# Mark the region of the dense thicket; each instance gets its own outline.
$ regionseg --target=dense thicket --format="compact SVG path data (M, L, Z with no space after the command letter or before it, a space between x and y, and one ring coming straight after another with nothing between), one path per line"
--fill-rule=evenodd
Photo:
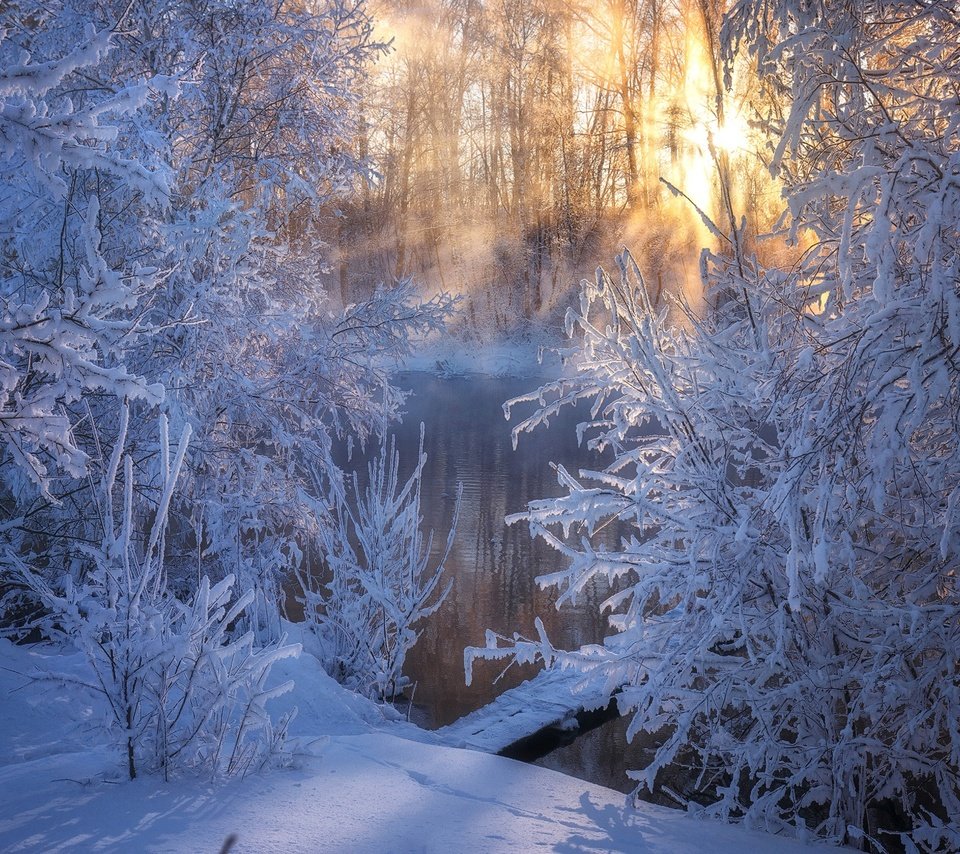
M0 563L6 625L70 636L89 653L95 673L113 672L118 686L108 697L144 692L137 724L118 710L115 723L128 740L164 725L164 745L132 749L154 752L153 766L173 762L174 720L203 727L225 714L219 706L184 714L202 689L235 700L235 685L204 664L218 655L255 688L264 672L250 639L274 643L280 634L281 580L301 563L304 550L333 519L318 494L342 477L328 455L333 435L381 436L403 399L390 384L389 373L415 333L439 328L451 306L446 296L423 303L408 281L367 289L365 300L345 306L328 299L318 281L326 257L319 223L326 205L363 170L352 149L358 97L368 63L381 52L362 3L198 2L68 3L7 3L0 12L0 275L2 372L0 486L4 510ZM208 748L225 730L176 746L177 763L189 766L198 755L217 770L222 764ZM193 433L172 470L165 425L158 440L157 414L175 430ZM195 664L176 675L163 661L175 651ZM172 701L185 682L198 689Z
M777 146L774 164L785 184L793 233L808 247L802 262L788 269L765 268L745 249L737 229L723 228L724 251L705 259L708 308L674 324L628 254L618 258L619 273L583 285L581 308L567 319L583 343L570 352L579 374L539 391L548 408L518 429L533 427L554 408L583 397L594 401L587 434L616 457L604 472L559 473L568 496L534 504L526 516L533 530L570 558L569 570L541 580L573 598L596 576L619 580L620 591L608 600L616 633L602 646L567 658L542 640L519 650L571 662L612 686L627 683L619 704L633 713L631 732L659 733L664 740L651 764L635 774L641 789L656 790L672 762L697 769L676 800L705 803L708 812L776 829L788 824L870 850L947 851L960 847L960 677L960 597L957 590L960 433L960 149L957 134L960 22L951 4L742 2L725 18L725 49L747 48L781 107L762 117ZM614 551L591 547L589 534L615 519L635 529Z

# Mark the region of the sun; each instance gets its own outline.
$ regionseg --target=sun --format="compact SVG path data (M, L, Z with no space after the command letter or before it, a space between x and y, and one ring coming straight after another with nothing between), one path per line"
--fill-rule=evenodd
M747 122L738 113L726 117L721 124L706 128L710 141L717 149L730 153L742 152L748 149L751 137L751 130Z
M685 130L683 135L692 148L700 156L708 156L711 148L717 151L730 154L741 153L750 149L752 134L749 124L739 113L731 113L720 122L712 115L707 114L695 119L691 125Z

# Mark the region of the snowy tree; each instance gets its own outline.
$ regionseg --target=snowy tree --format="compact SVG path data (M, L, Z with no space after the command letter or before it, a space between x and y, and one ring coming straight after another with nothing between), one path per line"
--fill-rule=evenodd
M635 773L640 788L657 789L670 763L692 764L700 770L674 798L718 816L775 829L800 826L828 839L875 850L954 851L960 844L960 679L960 599L956 588L960 441L960 269L960 159L956 131L960 25L948 4L742 2L734 5L726 26L728 50L744 38L786 111L772 111L769 129L780 135L775 162L786 187L793 233L809 247L792 270L762 270L731 233L727 252L703 258L710 310L702 317L687 309L680 323L652 302L631 256L618 258L619 273L583 285L581 308L567 319L583 340L570 354L579 373L532 396L542 409L517 429L532 428L575 399L592 400L591 420L581 429L616 458L603 472L558 472L567 496L534 503L525 517L533 530L570 558L568 570L540 580L571 600L596 576L616 581L607 604L616 633L601 646L566 655L543 639L475 652L492 658L518 651L583 667L612 689L623 684L620 708L633 714L630 732L667 733L650 766ZM614 519L634 529L615 550L594 547L589 535Z
M99 332L115 341L111 359L122 359L130 376L150 379L121 391L156 404L165 386L164 408L172 423L193 425L194 436L172 513L167 565L181 587L195 583L201 561L214 578L234 574L241 589L256 588L256 603L244 613L266 635L278 635L281 576L296 562L311 522L301 489L325 462L333 434L372 435L398 414L402 396L390 384L391 371L408 350L411 336L440 328L453 303L446 296L423 302L410 281L374 290L356 305L340 306L329 299L318 281L324 268L319 218L365 170L351 151L355 106L367 63L380 52L363 4L335 0L318 4L183 2L91 3L71 0L51 10L4 10L16 44L50 57L91 21L112 34L82 76L62 77L55 97L100 116L109 104L136 105L108 134L132 177L90 159L65 178L68 196L48 209L39 258L20 277L31 281L40 265L57 270L66 245L66 273L82 278L85 256L71 234L86 227L80 202L92 197L89 230L100 254L122 269L125 301ZM97 392L56 398L57 429L73 442L73 477L117 438L110 400ZM65 479L56 492L26 506L31 531L42 528L50 539L39 547L69 549L55 532L76 529L76 516L87 516L87 540L96 539L97 521L85 483ZM150 419L135 419L126 441L139 460L159 453ZM12 168L8 198L26 222L36 207ZM11 269L23 268L20 248L10 245ZM150 85L118 90L117 81L143 79ZM146 170L136 164L162 162L170 168ZM15 552L38 548L22 538ZM159 186L148 193L147 178Z
M335 435L367 440L384 432L404 400L389 378L416 335L440 329L454 302L445 295L423 302L409 279L373 289L355 305L337 305L323 292L319 216L366 168L351 152L354 109L366 65L379 51L364 4L337 0L317 4L190 2L92 3L70 0L47 9L8 6L0 10L0 206L11 229L0 234L4 308L0 337L0 426L6 451L1 592L17 608L29 599L40 611L17 619L84 650L93 671L88 685L109 703L112 727L124 742L129 773L200 766L215 774L240 772L266 759L282 739L286 721L273 725L264 710L270 665L291 650L281 644L282 579L300 566L309 538L347 521L317 498L342 489L342 474L329 460ZM396 471L382 473L384 493L366 506L378 518L359 517L357 531L382 523L392 548L384 571L405 572L375 593L381 608L378 686L395 692L416 622L430 612L440 574L429 575L411 485L396 496ZM183 425L185 438L171 461L166 423ZM153 408L162 408L160 439L151 428Z
M409 478L402 485L399 478L400 457L392 441L384 444L368 465L368 482L362 490L358 474L353 473L351 498L343 488L332 487L328 501L332 512L321 514L316 546L322 556L324 575L300 574L305 618L319 640L326 668L343 684L377 699L391 699L410 683L403 673L406 654L415 644L419 636L417 625L436 611L450 592L452 580L441 589L442 576L453 543L462 491L460 487L444 551L431 570L432 533L424 540L420 507L422 478L426 457L423 451L423 425L417 462Z
M84 99L67 91L78 76L95 73L111 49L112 32L88 27L75 48L34 57L22 46L0 22L0 216L4 224L0 237L0 301L0 428L4 456L47 494L52 476L62 472L77 478L85 473L87 456L74 435L66 408L92 392L158 402L163 390L124 366L124 355L142 330L135 309L154 287L158 270L138 260L129 261L116 251L114 236L103 233L107 210L97 189L91 191L85 179L92 175L123 185L121 204L130 206L148 220L166 205L169 174L156 158L146 166L117 150L118 127L109 120L125 121L151 97L148 85L121 86L99 97Z
M392 369L407 352L411 336L440 328L451 308L449 297L422 302L410 281L377 289L355 305L336 305L319 284L325 252L319 218L366 168L351 152L356 106L368 63L384 49L372 39L372 24L363 3L335 1L295 5L268 0L242 5L218 2L161 4L144 0L133 5L128 19L135 25L123 43L126 67L183 80L181 98L152 118L164 138L170 140L175 171L172 209L167 226L172 252L166 292L151 306L156 325L182 320L141 351L143 371L155 371L168 390L170 411L196 427L180 503L182 565L198 554L220 561L222 572L235 574L242 589L257 588L257 606L249 610L258 631L277 634L282 576L297 562L310 526L310 508L300 499L314 472L327 463L331 435L351 434L362 440L397 416L402 398L389 383Z

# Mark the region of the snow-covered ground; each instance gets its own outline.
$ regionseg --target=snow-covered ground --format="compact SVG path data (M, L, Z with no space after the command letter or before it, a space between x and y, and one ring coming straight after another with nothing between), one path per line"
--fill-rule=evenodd
M628 810L621 794L555 772L487 754L433 745L430 735L368 701L344 691L324 673L310 654L278 664L278 677L297 679L297 690L276 703L297 703L300 713L292 729L299 746L292 766L222 783L183 778L166 784L155 778L123 781L121 756L106 746L95 728L96 705L29 679L50 656L0 640L0 851L126 851L217 852L231 834L237 838L233 852L447 852L605 851L672 854L810 851L799 843L697 820L680 812L651 806ZM57 656L58 670L83 666L75 657Z

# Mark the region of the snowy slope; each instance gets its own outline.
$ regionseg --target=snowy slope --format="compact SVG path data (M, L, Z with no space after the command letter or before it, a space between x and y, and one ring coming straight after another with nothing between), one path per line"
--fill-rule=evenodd
M96 746L89 726L70 723L71 707L89 721L96 713L96 704L62 703L38 685L16 690L25 681L15 674L35 665L40 657L0 640L0 851L132 851L217 852L230 833L238 837L233 852L399 852L613 851L670 854L810 851L797 843L696 820L679 812L650 806L627 811L622 794L551 771L478 752L439 746L399 737L416 732L408 723L388 720L376 706L339 689L307 655L291 666L300 682L298 733L305 737L293 767L222 784L183 779L166 785L155 778L126 782L119 777L120 758L108 748Z

